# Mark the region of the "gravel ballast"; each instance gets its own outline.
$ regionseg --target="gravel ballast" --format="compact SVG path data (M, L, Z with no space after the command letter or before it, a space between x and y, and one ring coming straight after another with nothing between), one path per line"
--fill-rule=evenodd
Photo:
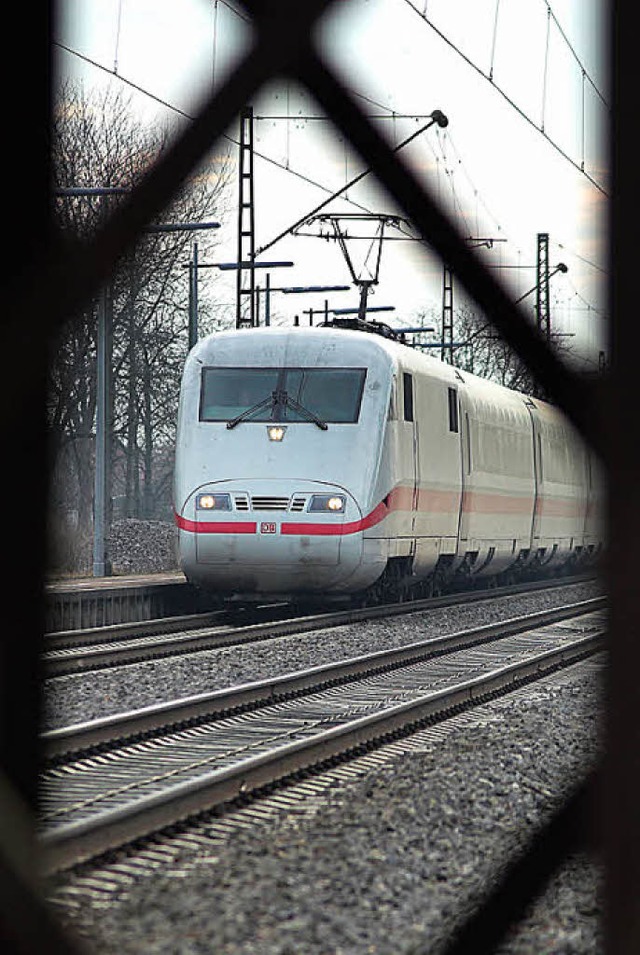
M468 718L438 741L424 742L418 751L397 757L353 781L335 786L315 809L293 816L289 813L237 832L221 845L179 858L168 868L162 866L97 907L84 902L68 920L95 953L146 953L253 955L438 955L444 939L481 899L499 868L577 784L598 754L600 703L598 670L594 664L583 664L579 669L484 706L480 720ZM576 856L560 871L520 928L500 951L506 955L540 955L544 953L586 955L603 952L598 867L588 857Z
M45 729L92 720L129 710L278 675L492 623L500 620L586 599L600 592L597 583L581 583L562 588L476 603L461 607L442 608L364 623L338 627L235 647L213 650L90 673L52 678L45 683L43 725Z
M177 553L177 531L175 525L170 522L142 520L127 518L115 522L111 525L107 541L107 554L112 566L113 574L118 575L155 573L180 569Z

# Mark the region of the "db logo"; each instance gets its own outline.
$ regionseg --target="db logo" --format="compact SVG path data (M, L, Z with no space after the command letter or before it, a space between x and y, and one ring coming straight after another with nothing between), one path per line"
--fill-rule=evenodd
M270 522L261 522L260 526L260 530L261 534L276 534L276 523Z

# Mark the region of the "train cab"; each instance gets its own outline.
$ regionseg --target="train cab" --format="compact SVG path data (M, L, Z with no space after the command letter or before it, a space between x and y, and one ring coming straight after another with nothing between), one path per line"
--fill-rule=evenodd
M363 532L371 503L371 490L377 470L390 396L392 375L390 357L366 336L322 329L265 329L217 333L203 340L190 353L184 371L180 402L174 497L182 566L190 581L241 595L362 589L382 570L362 569Z

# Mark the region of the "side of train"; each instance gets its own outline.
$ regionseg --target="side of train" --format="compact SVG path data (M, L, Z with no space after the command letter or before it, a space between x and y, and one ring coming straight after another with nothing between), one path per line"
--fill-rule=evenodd
M266 595L379 593L389 596L409 588L428 594L445 579L482 577L533 567L557 568L594 559L604 544L597 462L565 418L550 405L472 375L381 335L332 327L279 329L271 328L214 333L197 344L188 357L183 374L177 436L174 498L181 564L188 579L205 588L248 599Z

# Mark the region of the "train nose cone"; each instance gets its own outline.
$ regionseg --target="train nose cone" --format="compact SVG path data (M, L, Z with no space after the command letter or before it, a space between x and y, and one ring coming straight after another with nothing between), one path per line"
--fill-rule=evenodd
M312 482L282 481L221 482L198 489L198 495L228 494L233 508L216 516L197 510L192 525L199 576L204 573L218 587L261 592L324 591L338 585L352 574L362 560L362 534L357 532L362 512L345 488Z

